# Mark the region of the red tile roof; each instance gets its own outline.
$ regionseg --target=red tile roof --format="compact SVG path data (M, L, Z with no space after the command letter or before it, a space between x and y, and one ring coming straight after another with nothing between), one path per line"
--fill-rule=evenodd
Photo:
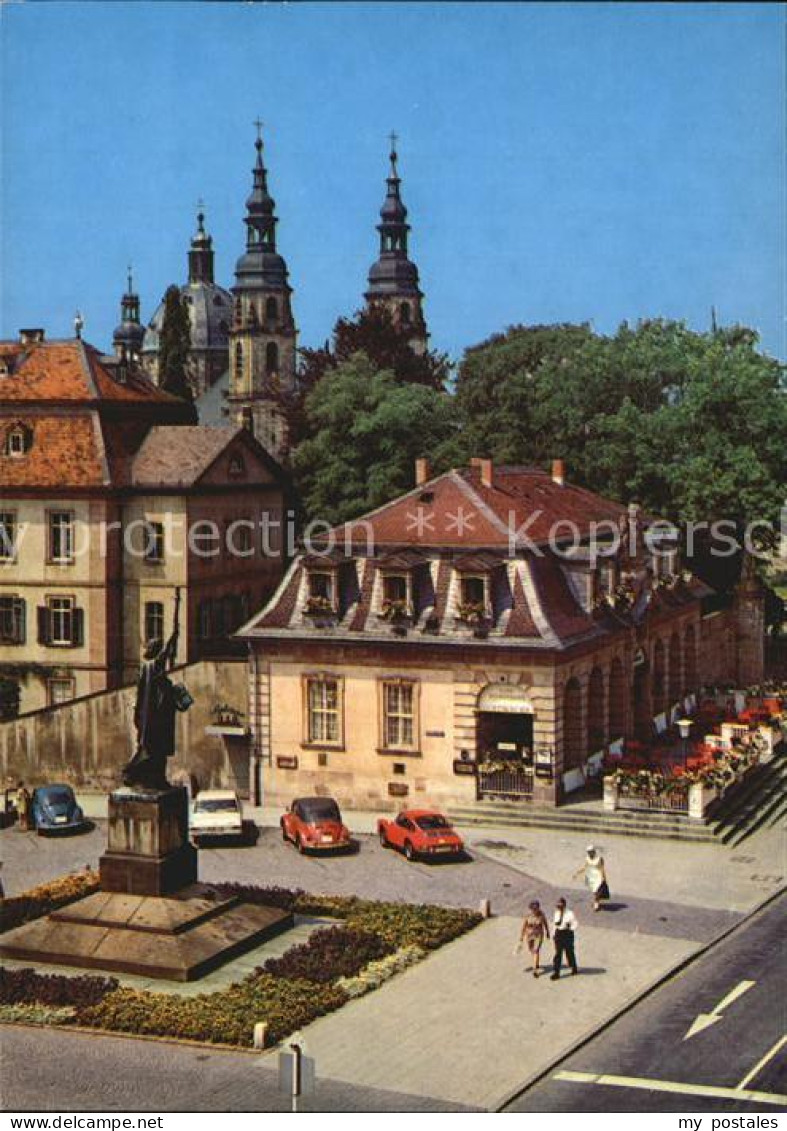
M17 342L0 342L0 360L9 365L9 373L0 372L0 403L84 402L108 401L126 403L151 403L178 406L182 401L154 385L137 370L130 370L127 382L122 384L113 378L101 363L99 352L86 342L74 339L61 341L46 341L22 345Z
M491 487L484 485L477 468L455 470L438 477L358 520L355 542L366 539L365 527L370 526L377 546L465 547L469 550L485 547L508 548L521 529L520 542L545 545L557 523L573 522L582 537L588 534L591 523L609 522L617 525L625 520L627 511L625 507L582 488L555 483L545 471L523 467L494 468ZM338 539L352 538L353 524L345 524L334 532ZM568 537L568 530L563 527L562 538Z
M102 435L97 415L91 411L77 414L43 416L29 414L23 417L0 416L0 488L55 488L59 491L74 487L81 488L101 486L109 483ZM13 457L3 454L6 430L21 420L32 432L32 444L25 456Z

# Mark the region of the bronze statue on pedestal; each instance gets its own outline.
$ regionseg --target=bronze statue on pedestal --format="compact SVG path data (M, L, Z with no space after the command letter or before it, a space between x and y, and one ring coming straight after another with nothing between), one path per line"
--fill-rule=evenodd
M173 633L166 643L159 639L148 641L138 682L134 718L137 735L137 749L133 757L124 768L123 781L125 785L150 790L165 790L170 788L166 772L167 759L175 754L175 723L177 711L186 711L193 701L184 687L174 685L167 673L175 661L179 631L180 588L176 592Z

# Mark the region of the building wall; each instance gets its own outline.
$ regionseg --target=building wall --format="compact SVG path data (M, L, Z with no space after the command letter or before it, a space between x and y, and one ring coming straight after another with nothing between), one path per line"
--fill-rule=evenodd
M25 640L23 644L0 643L0 666L20 682L21 711L36 710L48 704L48 684L51 679L74 680L74 694L83 695L104 689L109 684L112 659L112 612L107 596L115 576L116 561L107 547L106 525L112 518L111 507L105 499L69 498L32 498L18 497L3 502L2 509L17 512L18 549L15 562L0 562L0 595L21 597L26 603ZM46 604L47 597L74 597L75 607L84 610L83 644L77 647L39 644L37 609ZM71 511L74 516L74 557L72 562L58 564L49 561L49 516L50 511Z
M136 686L92 695L55 708L45 709L0 725L0 772L7 787L21 780L32 786L61 781L82 789L107 790L119 785L121 769L133 754L135 738L133 715ZM213 724L212 708L222 702L244 710L246 687L246 663L204 661L180 669L174 676L176 682L184 682L196 702L188 712L177 715L177 753L170 762L168 772L171 781L195 784L200 788L240 788L243 793L248 781L248 745L245 740L229 739L205 734L205 728Z

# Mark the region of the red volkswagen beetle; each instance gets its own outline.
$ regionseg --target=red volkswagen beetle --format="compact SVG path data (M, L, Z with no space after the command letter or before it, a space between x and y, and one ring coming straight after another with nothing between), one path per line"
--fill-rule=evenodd
M280 824L283 840L292 842L299 852L333 850L353 847L354 843L348 828L344 825L338 805L333 799L321 797L295 799L288 811L281 817Z
M409 861L417 857L432 858L438 855L447 855L459 856L465 853L463 841L445 817L438 812L429 810L404 810L393 820L381 818L378 822L378 834L381 845L385 848L393 847L402 851Z

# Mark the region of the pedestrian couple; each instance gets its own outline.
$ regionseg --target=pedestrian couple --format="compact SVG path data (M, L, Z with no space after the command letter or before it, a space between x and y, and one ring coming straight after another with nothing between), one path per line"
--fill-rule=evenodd
M564 956L573 974L578 974L574 938L577 927L577 920L573 911L569 909L564 898L560 898L556 904L553 921L553 932L554 950L552 980L559 979ZM545 939L550 939L550 930L548 922L539 902L534 900L530 904L522 925L519 945L525 944L532 958L532 969L534 977L538 977L541 971L540 960L540 951Z
M556 905L553 922L554 951L552 980L559 979L564 957L573 974L578 973L575 951L575 934L577 927L577 920L573 911L569 909L564 898L560 898ZM532 970L535 977L540 975L540 952L545 939L551 938L549 925L538 901L529 903L528 913L524 917L518 946L525 944L532 958ZM592 895L594 912L599 912L603 901L608 900L610 896L604 860L595 845L588 845L584 863L574 876L584 873L586 883Z

